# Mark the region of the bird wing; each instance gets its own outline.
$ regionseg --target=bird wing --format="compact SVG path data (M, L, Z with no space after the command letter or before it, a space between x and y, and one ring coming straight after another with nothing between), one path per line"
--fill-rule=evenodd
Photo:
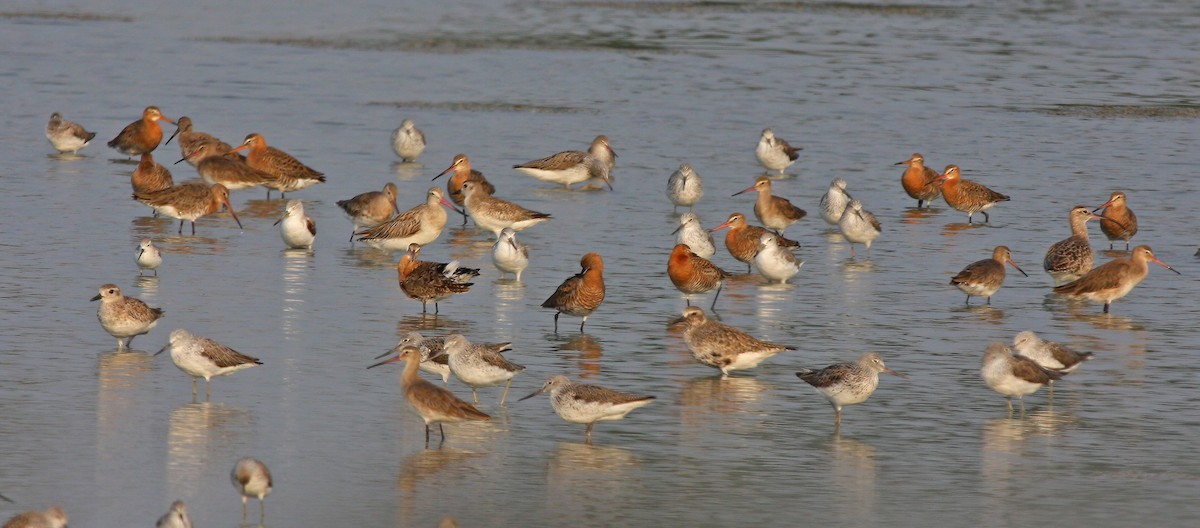
M788 157L790 161L795 161L798 157L798 148L791 146L788 142L781 138L777 137L775 139L777 143Z
M422 204L401 213L389 220L379 225L356 232L355 235L360 235L359 241L374 239L393 238L406 238L415 234L420 230L422 213L427 204Z
M256 364L263 364L259 359L245 355L219 343L209 338L200 338L200 343L202 347L202 354L214 362L218 367L225 368L251 363Z
M1084 292L1093 292L1121 288L1121 276L1127 275L1124 268L1131 267L1132 263L1124 259L1111 261L1094 269L1083 277L1072 282L1053 288L1054 293L1067 294L1076 294Z
M798 376L804 381L817 388L823 388L835 384L849 375L853 370L854 365L846 363L839 363L817 370L810 370L798 373Z
M1063 374L1056 371L1043 368L1033 360L1023 356L1018 355L1013 357L1012 370L1014 376L1031 383L1046 384L1051 381L1061 379Z
M655 396L636 395L619 392L602 386L589 384L577 384L572 386L571 391L571 395L575 400L588 403L608 403L616 405L637 401L655 399Z
M584 278L584 273L582 272L564 280L556 290L541 306L545 308L557 308L562 300L575 297L583 284Z

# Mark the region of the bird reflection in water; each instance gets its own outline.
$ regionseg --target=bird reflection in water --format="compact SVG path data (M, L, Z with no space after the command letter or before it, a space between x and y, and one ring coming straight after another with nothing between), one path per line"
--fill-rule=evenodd
M495 321L498 327L507 327L517 322L513 317L515 315L519 316L523 315L526 296L526 283L510 278L501 278L493 281L493 289L495 296Z
M708 430L720 425L731 425L741 423L751 413L755 411L755 404L769 397L775 386L750 376L731 376L723 379L719 376L693 378L684 385L680 400L681 414L681 423L686 428Z
M134 284L140 291L139 298L146 302L153 304L159 290L159 276L141 275L135 279Z
M927 223L928 219L938 216L942 211L942 209L928 207L920 209L910 208L904 210L901 216L901 223L913 225L919 225ZM969 226L973 224L960 224L965 226ZM951 224L954 225L961 225L959 224Z
M190 497L202 495L208 481L198 477L216 471L222 476L226 476L226 471L213 469L219 467L224 468L228 462L230 445L237 445L238 437L245 432L252 430L255 420L252 412L222 403L201 402L181 405L170 411L168 427L167 478L169 496Z
M490 233L486 236L480 236L488 232L477 227L472 227L447 228L443 236L448 236L449 252L449 258L467 262L473 262L483 260L489 260L493 242L487 239L492 238Z
M282 278L284 282L281 329L284 335L290 338L295 337L303 327L302 323L297 319L307 312L304 306L307 288L307 280L313 266L313 254L311 249L291 249L283 251L283 269Z
M251 199L244 202L238 211L239 215L268 220L275 220L282 216L286 202L278 199L274 200L258 199ZM313 208L319 207L321 201L313 201Z
M1056 320L1088 323L1097 329L1104 330L1146 332L1149 327L1144 323L1125 316L1099 312L1095 310L1095 304L1075 299L1066 298L1048 293L1042 305L1051 313Z
M396 175L398 180L403 181L410 181L415 179L423 173L424 166L421 162L411 162L397 161L392 163L391 168Z
M875 449L871 444L846 436L835 433L829 437L829 447L831 458L830 470L827 476L827 485L839 495L851 499L835 501L841 510L838 524L856 526L871 526L879 524L876 509L876 493L877 467L875 456Z
M144 445L144 428L137 425L154 422L151 411L145 400L143 386L153 370L152 356L147 352L115 348L99 355L97 368L98 388L96 396L96 472L98 484L104 484L105 475L119 474L123 471L128 474L129 450L131 446Z
M614 446L598 446L569 442L561 442L551 454L546 467L546 501L550 504L574 505L587 504L632 504L652 492L635 475L641 464L632 453L625 449ZM598 522L589 508L564 507L553 509L546 521L554 526L585 526Z
M426 333L430 336L441 336L453 334L460 334L469 335L473 325L466 321L432 313L418 314L402 316L397 322L397 335L401 337L412 331Z
M400 500L396 501L396 517L399 526L416 526L422 524L415 514L427 511L444 512L455 509L452 502L455 497L446 490L465 489L482 473L493 469L482 465L486 453L447 448L439 449L424 449L406 457L401 465L396 487L400 494Z
M1069 414L1055 412L1051 401L1046 408L1031 412L1019 418L996 418L987 420L981 428L982 444L981 463L982 505L981 518L1003 519L1009 517L1014 499L1028 495L1028 481L1026 464L1040 464L1048 445L1042 442L1029 442L1032 438L1041 437L1052 438L1060 436L1064 429L1078 425L1080 419Z
M573 336L560 344L559 350L565 351L578 352L578 354L568 354L567 358L577 360L579 369L575 376L585 379L592 378L599 374L601 370L601 359L603 352L603 348L599 340L589 334L574 334Z

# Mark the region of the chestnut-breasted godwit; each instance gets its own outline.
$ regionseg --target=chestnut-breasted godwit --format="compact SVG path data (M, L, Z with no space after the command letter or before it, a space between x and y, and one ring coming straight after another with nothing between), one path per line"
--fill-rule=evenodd
M882 372L906 379L905 375L886 366L878 353L864 353L856 362L835 364L818 370L802 369L795 375L817 389L829 402L835 411L835 430L840 427L842 406L862 403L868 400L878 386L880 372Z
M400 351L396 357L373 365L368 368L399 361L407 361L401 378L402 392L407 402L425 422L425 444L428 448L430 424L438 423L441 440L445 441L443 423L456 423L479 420L490 420L490 416L480 411L469 403L458 398L445 388L439 387L419 376L418 369L421 353L416 346L406 345Z
M426 147L426 138L422 131L416 127L412 119L403 119L401 126L394 130L391 137L393 149L397 156L404 162L414 162L424 150Z
M532 226L551 219L551 215L530 210L508 201L497 198L486 192L480 187L481 183L467 180L463 185L463 191L465 195L464 205L467 212L479 227L492 231L496 237L505 228L511 228L515 231L520 231Z
M154 528L194 528L188 515L185 503L181 500L177 500L172 503L168 512L159 518Z
M172 187L174 184L172 175L166 167L156 162L150 152L141 153L141 158L131 177L131 186L134 193L151 193Z
M1092 269L1094 261L1094 252L1089 242L1086 222L1093 218L1103 218L1092 213L1088 207L1082 206L1076 206L1069 211L1068 218L1069 224L1072 235L1051 245L1046 254L1043 261L1043 268L1053 279L1056 285L1075 280L1084 275Z
M197 171L205 182L211 185L219 184L232 191L245 189L256 186L265 186L274 184L275 176L250 166L241 160L227 156L222 143L216 142L207 142L195 146L187 159L194 162Z
M880 236L882 230L880 222L871 212L865 209L859 200L851 200L838 222L838 226L845 239L851 244L852 257L856 257L854 243L861 243L865 245L869 259L871 253L870 248L873 241Z
M492 259L495 266L502 273L513 273L518 281L520 281L522 272L529 265L529 246L516 241L516 232L510 227L506 227L500 233L492 249Z
M782 284L786 284L787 280L799 273L800 269L804 262L799 260L788 250L779 245L779 236L769 233L762 233L759 242L759 248L754 258L754 262L761 275L771 281L778 281Z
M242 497L243 507L243 525L248 515L246 503L249 497L256 497L260 502L260 526L265 518L265 511L264 498L272 492L273 481L270 471L264 463L254 458L245 457L237 461L231 473L231 481Z
M676 236L676 244L686 244L692 252L703 258L711 258L715 253L714 241L711 233L702 227L698 216L690 212L680 216L679 221L680 225L673 232Z
M943 185L936 171L924 165L924 156L919 153L914 153L909 160L899 162L895 165L907 165L908 167L903 174L901 180L902 187L911 198L918 200L918 209L927 204L931 204L942 192Z
M64 119L59 112L53 112L45 130L46 137L54 149L60 153L70 153L75 154L90 143L92 139L96 136L96 132L89 132L80 124Z
M584 255L580 260L581 272L565 280L548 299L540 305L545 308L555 309L554 324L556 334L559 315L563 314L582 317L580 328L581 334L588 317L604 300L606 291L603 279L603 260L600 254L591 252Z
M1053 370L1064 375L1069 374L1079 367L1082 362L1093 359L1093 354L1089 352L1079 353L1055 342L1042 340L1034 331L1022 331L1014 337L1013 346L1020 355L1036 361L1043 368ZM1051 380L1049 390L1053 392L1053 380Z
M305 214L303 203L299 200L292 199L287 204L282 217L273 224L280 225L281 237L288 247L294 249L312 248L317 231L315 221Z
M324 183L326 179L322 172L316 171L282 150L269 146L263 136L257 133L250 133L244 140L243 144L229 152L237 152L248 148L247 161L249 166L273 176L273 180L263 184L268 190L268 200L271 189L280 191L281 199L286 197L286 193L303 189L318 183Z
M447 183L447 192L453 203L460 207L465 206L465 196L463 188L463 184L468 181L478 182L477 189L484 194L491 195L495 193L495 187L485 178L481 172L472 169L470 161L465 154L458 154L453 158L452 165L431 179L435 180L448 173L454 172ZM459 211L463 216L463 226L467 220L466 211Z
M184 220L191 221L193 236L195 233L195 219L217 212L223 204L241 228L240 220L229 203L229 192L223 185L217 184L210 186L200 183L188 183L151 193L134 193L133 198L162 214L174 218L180 219L179 234L181 234Z
M1178 274L1178 271L1156 258L1150 247L1146 245L1134 247L1129 257L1117 258L1093 269L1082 277L1074 281L1054 288L1052 292L1074 298L1104 303L1103 313L1109 313L1111 303L1125 296L1146 277L1149 271L1148 262L1153 262Z
M93 297L90 301L100 301L97 316L103 329L118 340L118 349L129 347L136 336L145 334L155 327L159 319L165 314L161 308L151 308L139 299L122 295L119 287L113 284L105 284L99 288L99 294Z
M45 511L30 511L19 514L8 520L3 526L3 528L68 528L68 517L65 511L61 507L53 506Z
M986 303L990 305L990 298L1002 285L1006 275L1004 264L1008 263L1028 278L1028 275L1012 260L1010 250L1005 246L997 246L994 250L991 258L977 261L970 264L951 279L949 283L967 294L966 303L968 305L971 296L980 296L988 298Z
M674 206L675 210L680 206L684 206L690 209L701 199L704 193L703 182L701 178L689 163L682 163L677 170L668 177L666 192L667 196Z
M478 403L477 388L505 385L499 405L504 405L513 377L523 371L525 367L509 361L500 353L510 348L509 343L503 343L501 349L497 350L494 345L480 345L472 344L462 334L455 334L445 337L443 353L448 356L448 365L455 377L471 388L474 402Z
M141 276L144 270L153 270L156 277L157 275L157 268L161 265L162 261L161 252L153 243L150 238L145 238L140 241L135 258L135 262L139 269L139 276Z
M736 212L729 216L726 222L710 230L711 233L725 228L729 228L724 240L725 245L730 254L736 259L747 264L747 274L752 270L751 266L758 251L762 234L771 232L764 228L748 224L744 215ZM800 244L793 240L778 235L778 244L785 248L799 248Z
M685 325L684 340L693 357L703 364L720 370L724 378L732 371L753 368L766 359L786 350L795 350L794 347L759 340L738 329L711 319L699 307L688 307L683 312L682 320Z
M830 225L837 225L852 198L850 194L845 190L847 186L847 182L843 179L839 177L832 180L827 191L822 197L819 204L822 218Z
M193 378L193 399L198 395L198 378L206 379L206 400L211 399L211 378L230 374L263 364L259 359L248 356L208 338L194 335L183 329L177 329L171 332L167 344L155 353L156 356L170 348L170 355L173 362L181 371Z
M761 176L756 179L755 184L732 195L736 196L749 191L757 191L757 197L754 207L754 211L757 218L763 225L774 230L781 236L786 228L806 216L806 211L795 206L787 199L772 195L772 181L765 176Z
M800 148L789 145L787 141L776 137L772 129L768 128L763 130L755 151L756 156L759 162L765 169L777 171L782 175L785 169L796 161Z
M349 199L336 202L352 222L352 234L350 238L352 242L356 232L361 227L370 228L381 224L389 220L394 215L400 213L396 201L398 190L394 183L387 182L382 191L372 191L359 194Z
M985 217L985 222L990 222L990 217L986 211L997 203L1010 200L1008 196L994 191L978 183L961 178L960 170L957 165L949 165L936 181L944 181L942 189L942 195L949 206L959 211L968 213L968 222L973 223L973 214L980 211Z
M553 410L558 416L569 423L579 423L586 424L585 437L590 442L594 424L599 421L622 419L629 413L652 402L656 397L619 392L602 386L591 384L575 383L565 376L557 375L549 378L542 388L520 399L522 401L544 393L549 393Z
M1010 348L1001 343L997 342L989 345L984 353L981 371L981 376L988 387L1007 398L1009 413L1013 411L1011 400L1014 396L1019 399L1021 412L1024 412L1023 396L1034 393L1040 388L1062 377L1061 373L1046 369L1030 358L1013 354Z
M445 199L442 190L432 186L427 192L426 201L375 226L354 233L353 236L359 236L358 240L376 248L391 251L407 249L413 244L425 246L440 237L447 221L447 214L442 206L454 209L453 205Z
M142 118L129 124L113 139L108 142L108 146L131 157L155 150L162 140L162 131L158 121L163 120L175 124L172 120L164 117L156 106L148 106L144 110Z
M1130 239L1138 232L1137 216L1128 208L1125 193L1117 191L1113 193L1107 202L1096 208L1097 212L1102 209L1100 227L1110 242L1110 250L1113 249L1113 242L1117 240L1124 240L1128 252Z
M439 302L455 294L466 292L474 284L468 281L479 275L479 269L460 267L457 260L448 263L426 262L417 260L420 250L419 244L410 244L408 253L402 256L397 265L399 287L408 297L422 302L422 313L426 313L428 302L435 302L435 315L439 310Z
M516 170L546 182L562 184L569 190L571 185L594 179L602 180L612 190L610 167L604 160L614 157L606 136L596 136L588 152L576 151L565 151L543 158L512 166Z
M715 310L715 304L719 296L724 281L732 275L706 259L695 254L684 244L676 244L668 260L667 273L674 286L684 294L690 307L690 295L705 293L715 289L716 293L710 308Z

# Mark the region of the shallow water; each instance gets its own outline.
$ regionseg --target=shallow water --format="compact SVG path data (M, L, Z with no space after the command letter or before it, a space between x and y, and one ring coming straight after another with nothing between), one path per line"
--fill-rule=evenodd
M447 514L467 525L1024 525L1054 518L1092 526L1179 525L1197 517L1196 377L1188 366L1198 347L1193 203L1196 127L1200 9L1188 2L1137 3L1121 0L1086 8L1058 2L1023 2L1017 7L946 4L615 2L568 3L460 1L394 8L394 2L295 2L288 8L229 2L213 7L107 2L53 12L36 3L0 8L0 85L11 104L0 115L0 201L3 205L0 361L0 491L18 503L0 503L0 516L60 503L77 526L146 526L182 497L198 525L234 525L240 518L227 473L242 455L265 460L276 477L266 516L268 526L431 526ZM664 274L676 219L663 193L667 176L686 160L705 178L707 194L696 211L710 228L734 211L751 213L752 196L729 197L761 172L751 152L765 126L805 150L775 190L811 213L786 233L802 242L805 266L791 287L765 286L754 275L731 281L717 306L722 321L800 349L724 381L692 361L670 321L684 305ZM320 229L314 252L284 251L274 222L285 203L254 189L233 194L244 232L226 214L200 220L194 237L128 199L131 164L103 144L151 103L233 144L252 131L326 173L330 182L296 193ZM555 218L518 236L533 248L523 284L497 278L485 232L455 226L421 253L428 260L458 259L484 271L470 292L446 301L435 319L397 290L394 256L346 243L350 226L333 203L396 180L404 208L420 203L432 177L464 151L505 197ZM399 395L398 368L363 369L409 329L515 343L509 358L527 366L501 409L498 388L480 391L490 423L448 426L446 443L423 450L423 428ZM1075 203L1098 205L1120 188L1143 225L1137 238L1184 276L1158 268L1109 314L1048 296L1051 280L1037 268L1047 246L1067 236L1066 213ZM1029 396L1024 417L1008 418L1003 400L977 378L983 348L1027 329L1098 356L1047 394ZM919 212L899 188L900 161L916 151L1013 197L977 227L941 203ZM593 444L553 414L545 397L515 403L557 372L659 399L623 420L598 424ZM851 359L874 350L910 379L884 378L871 402L846 409L841 435L832 435L832 410L794 371ZM187 378L156 351L179 326L264 360L263 366L215 380L211 403L192 403ZM566 149L582 149L603 132L619 155L614 192L565 192L514 172L509 166ZM605 255L608 298L581 336L566 317L557 336L541 301L593 250ZM818 218L817 200L839 175L885 226L868 259L849 260L849 247ZM86 300L108 281L168 313L158 328L119 353ZM1012 272L991 306L965 305L948 277L1004 243L1030 278ZM99 133L77 159L53 155L41 131L53 110ZM418 164L397 164L387 137L405 116L414 119L431 141ZM152 237L166 258L158 278L138 278L132 255L141 237ZM716 263L738 273L745 269L719 247ZM182 163L171 167L177 182L196 176ZM173 143L157 150L160 163L176 160ZM1107 248L1093 225L1093 246Z

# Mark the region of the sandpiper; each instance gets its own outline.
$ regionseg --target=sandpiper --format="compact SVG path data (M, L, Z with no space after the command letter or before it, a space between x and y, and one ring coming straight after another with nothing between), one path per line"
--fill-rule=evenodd
M564 314L583 317L580 327L581 334L588 317L603 301L605 297L605 287L603 279L603 261L601 255L592 251L584 255L580 260L581 272L565 280L548 299L540 305L545 308L555 309L554 324L556 334L559 315Z
M435 180L448 173L453 171L454 173L447 182L447 192L453 203L461 207L465 206L465 194L463 188L463 184L468 181L478 182L478 191L488 195L494 194L495 188L480 172L472 169L470 161L465 154L458 154L453 158L452 165L431 179ZM467 221L467 212L458 210L463 217L463 226Z
M796 258L794 254L779 245L779 237L770 233L763 233L760 238L758 251L755 256L754 261L761 275L772 281L778 281L782 284L786 284L787 280L799 273L800 269L804 262Z
M149 238L145 238L140 241L135 261L139 269L139 276L141 276L144 270L153 270L156 277L157 275L157 268L161 265L162 261L161 253Z
M719 369L723 378L733 371L753 368L766 359L786 350L795 350L795 347L761 341L738 329L708 318L701 308L688 306L683 312L682 320L685 324L684 339L693 357L705 365Z
M490 420L490 416L480 411L469 403L458 398L445 388L439 387L421 378L417 372L421 353L415 346L405 345L396 357L367 367L371 368L384 364L401 361L407 361L401 379L402 391L405 399L425 422L425 447L429 445L429 424L438 423L442 441L446 440L442 423L456 423L479 420Z
M495 266L502 273L515 273L516 280L520 282L522 273L529 263L529 246L516 241L516 232L510 227L506 227L500 233L497 240L492 249L492 259Z
M1110 250L1113 249L1113 242L1117 240L1125 240L1127 252L1129 248L1129 241L1137 233L1138 227L1136 215L1127 207L1126 194L1119 191L1111 194L1110 198L1107 202L1096 208L1097 211L1103 209L1102 218L1100 223L1101 229L1110 242Z
M167 344L155 353L156 356L170 348L172 361L181 371L193 378L193 399L198 396L198 378L206 379L206 400L211 399L211 378L226 375L263 364L261 360L243 354L211 339L194 335L183 329L177 329L171 332Z
M971 295L986 297L989 305L991 296L1001 287L1006 276L1004 264L1008 263L1028 278L1028 275L1012 260L1010 250L1005 246L997 246L994 250L991 258L977 261L970 264L952 278L949 283L967 294L966 302L968 306Z
M446 337L444 342L443 353L448 356L449 368L455 377L471 388L474 402L478 404L477 389L505 384L505 388L499 403L503 406L514 376L525 370L525 367L508 361L493 345L473 345L462 334L454 334ZM508 350L510 343L502 343L502 350Z
M462 187L465 196L464 203L465 209L479 227L492 231L494 235L498 237L501 230L507 227L511 228L515 231L520 231L532 226L551 219L551 215L530 210L513 203L495 197L481 188L480 182L467 180Z
M391 138L393 149L397 156L404 162L414 162L426 147L426 138L422 131L416 127L413 119L404 119L399 127L393 131Z
M155 327L164 314L163 310L159 308L151 308L139 299L122 295L120 288L113 284L106 284L100 287L99 292L91 301L100 301L97 316L103 329L118 340L118 349L129 347L136 336L145 334Z
M827 191L822 197L820 201L821 217L830 225L836 226L841 218L849 203L853 199L849 193L845 190L847 186L847 182L843 179L839 177L832 180Z
M666 194L676 209L680 206L684 206L690 209L701 199L704 193L703 182L701 178L689 163L682 163L677 170L670 175L667 182Z
M1056 285L1075 280L1084 275L1092 269L1094 261L1094 252L1089 242L1086 221L1095 218L1103 218L1092 213L1088 207L1082 206L1076 206L1067 214L1072 236L1051 245L1046 254L1043 261L1043 268L1052 278Z
M149 206L160 214L181 220L178 233L181 234L184 221L190 221L193 235L195 234L195 220L206 215L216 213L223 204L241 229L240 221L229 202L229 192L221 183L210 186L202 183L188 183L151 193L135 193L132 198Z
M605 162L615 157L605 135L595 137L588 152L576 151L565 151L543 158L512 166L518 171L547 182L562 184L569 190L571 185L593 179L600 179L612 190L611 165Z
M337 206L342 209L352 223L352 234L350 238L352 242L356 232L361 227L371 228L387 221L395 214L399 214L399 210L396 201L398 190L394 183L388 181L382 191L372 191L359 194L349 199L336 202Z
M1008 196L994 191L973 181L961 178L960 170L957 165L949 165L936 181L944 181L942 189L942 195L949 206L959 211L968 213L968 222L973 223L973 213L978 212L983 214L987 223L991 219L986 211L997 203L1010 200Z
M586 424L586 437L589 443L594 425L598 421L622 419L629 413L652 402L656 396L637 395L619 392L602 386L591 384L575 383L565 376L557 375L549 378L541 389L521 398L522 401L544 393L550 393L552 407L558 416L569 423L579 423Z
M715 310L715 305L725 280L733 275L720 268L708 260L695 254L684 244L676 244L668 260L667 271L669 277L674 286L684 294L690 307L690 295L705 293L715 289L716 293L710 308Z
M1036 361L1043 368L1053 370L1065 375L1070 373L1079 367L1082 362L1093 359L1093 354L1089 352L1081 353L1076 352L1056 342L1042 340L1034 331L1022 331L1014 337L1013 346L1020 355ZM1053 391L1053 379L1050 383L1050 390Z
M761 227L749 225L743 214L735 212L729 216L726 222L710 230L710 233L729 227L724 240L725 245L730 254L736 259L747 264L747 273L750 272L761 241L762 234L771 232ZM800 248L800 243L778 235L777 244L785 248Z
M871 243L881 234L881 225L877 218L869 211L865 209L859 200L851 200L838 222L838 226L844 237L851 244L852 258L857 256L854 247L854 243L861 243L865 245L869 259Z
M759 162L765 169L777 171L782 175L785 169L796 161L800 148L789 145L787 141L776 137L772 129L768 128L763 130L755 151L756 156Z
M981 376L989 388L1007 397L1008 409L1010 413L1014 410L1010 399L1015 396L1019 399L1021 412L1024 412L1023 396L1034 393L1043 386L1062 377L1061 373L1043 368L1035 361L1026 357L1013 354L1011 349L1003 344L997 342L989 345L984 353L981 371Z
M416 244L410 244L408 253L401 257L397 265L399 287L408 297L422 302L422 313L426 313L428 302L435 302L435 315L439 310L438 302L455 294L466 292L474 284L468 281L479 275L479 269L462 267L457 260L446 263L426 262L417 260L421 247Z
M244 162L245 158L237 153L230 153L233 147L210 134L193 130L193 121L187 116L181 116L177 121L176 131L168 138L165 144L169 144L175 137L179 138L178 144L182 158L194 166L198 163L199 158L190 157L201 145L213 143L215 152L234 161Z
M113 139L108 142L108 146L131 157L155 150L162 140L162 131L158 121L163 120L173 124L175 122L163 116L157 106L149 106L144 109L142 118L129 124Z
M46 137L54 149L60 153L68 153L75 154L90 143L92 139L96 136L96 132L89 132L81 125L75 122L64 119L59 112L53 112L45 130Z
M172 187L174 184L172 175L166 167L156 162L150 152L146 152L141 155L139 163L131 175L131 186L134 193L146 193L159 191Z
M270 471L264 463L254 458L245 457L237 461L231 473L231 481L242 497L243 507L243 525L248 514L246 505L248 498L255 497L260 501L260 526L265 517L265 511L264 498L272 492L273 481Z
M908 167L903 174L901 180L902 187L911 198L918 200L917 208L921 209L923 205L929 204L942 194L943 185L936 171L924 165L924 156L919 153L913 153L909 160L899 162L895 165L907 165Z
M193 528L192 522L188 516L185 503L181 500L177 500L172 503L168 512L159 518L156 524L156 528Z
M8 520L3 526L3 528L68 528L68 517L65 511L61 507L53 506L43 512L41 511L31 511L22 513Z
M686 244L692 252L703 258L711 258L715 253L714 241L711 233L702 227L698 216L690 212L681 215L679 219L680 225L673 232L676 236L676 244Z
M223 144L216 142L205 142L194 147L186 159L194 164L203 181L211 185L220 184L232 191L247 189L252 187L273 185L277 177L273 175L253 167L241 160L227 156Z
M290 249L311 249L317 232L315 221L305 214L303 203L299 200L294 199L287 202L283 216L272 225L280 225L281 238Z
M829 402L835 411L835 429L840 427L842 406L865 403L877 388L879 380L879 374L883 372L902 378L907 376L886 367L879 353L864 353L855 363L839 363L818 370L802 369L795 375L817 389Z
M269 146L263 136L257 133L250 133L244 140L243 144L229 152L237 152L244 149L249 149L246 162L249 166L274 176L274 180L263 184L268 188L268 200L271 189L279 190L282 198L286 198L286 193L303 189L318 183L324 183L326 179L322 172L316 171L282 150Z
M754 207L754 212L758 220L765 226L774 230L778 235L782 235L787 227L805 217L807 213L784 198L772 195L772 182L767 176L759 176L753 185L734 194L736 196L749 191L757 191L757 197Z
M447 222L447 214L442 206L455 209L453 205L444 198L443 191L436 187L431 187L427 192L425 202L372 227L353 233L351 237L358 236L358 240L376 248L390 251L405 250L412 244L427 245L439 238Z
M1150 247L1146 245L1141 245L1134 248L1129 257L1115 259L1093 269L1084 276L1074 281L1054 288L1052 292L1074 298L1104 303L1103 313L1109 313L1111 303L1125 296L1146 277L1149 271L1148 262L1153 262L1178 274L1178 271L1156 258Z

